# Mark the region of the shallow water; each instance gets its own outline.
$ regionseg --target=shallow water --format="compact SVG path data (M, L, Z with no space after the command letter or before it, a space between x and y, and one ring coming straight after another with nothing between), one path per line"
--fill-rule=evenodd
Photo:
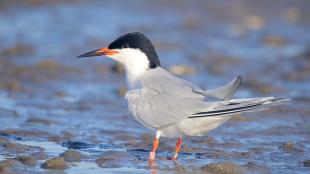
M257 2L241 1L198 1L194 3L185 1L165 1L147 2L136 0L119 3L112 1L67 2L53 1L24 2L16 4L12 1L4 1L0 3L0 71L0 161L22 155L37 157L36 166L28 167L13 165L12 170L17 173L47 173L41 166L46 160L58 156L70 148L83 154L79 162L68 162L68 168L63 170L49 170L50 173L193 173L218 172L210 169L210 164L230 162L238 170L233 173L305 173L310 170L303 162L310 159L310 107L310 65L309 4L306 0L293 3L289 1L263 1ZM174 162L166 159L172 155L175 140L161 138L156 164L149 166L147 159L154 131L145 128L139 124L128 114L127 105L123 99L122 94L126 85L124 74L112 70L113 62L105 58L83 59L75 59L77 55L106 45L118 36L131 31L140 31L148 35L155 45L164 68L171 70L172 65L185 65L190 71L180 72L180 76L196 83L205 88L211 88L225 83L241 73L245 82L235 97L275 96L292 98L294 102L268 111L239 115L219 128L212 131L205 137L185 137L183 149L178 160ZM223 168L231 169L228 165Z

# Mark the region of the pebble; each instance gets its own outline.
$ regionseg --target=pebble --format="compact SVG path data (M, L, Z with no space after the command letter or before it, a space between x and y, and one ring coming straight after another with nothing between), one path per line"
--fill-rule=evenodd
M59 156L64 158L65 161L70 163L71 162L80 162L81 160L82 154L80 152L73 150L69 149L71 150L68 150L60 154Z
M310 167L310 160L307 160L303 161L304 168L305 167Z
M69 167L65 160L63 159L65 158L60 157L56 157L45 161L41 166L42 168L46 169L59 170L63 170L68 168Z
M245 174L247 170L246 169L246 168L236 164L229 162L225 162L221 163L214 163L208 164L202 167L201 168L202 171L213 173L220 174Z
M169 71L174 74L179 75L190 75L195 74L195 69L186 65L182 64L183 65L174 65L169 68Z
M32 167L36 166L37 162L38 161L34 158L29 156L18 156L13 159L21 162L21 163L27 166L34 166Z

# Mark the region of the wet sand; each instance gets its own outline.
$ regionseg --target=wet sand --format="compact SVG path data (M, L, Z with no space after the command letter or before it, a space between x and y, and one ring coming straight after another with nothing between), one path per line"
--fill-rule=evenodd
M70 1L63 3L59 1L25 1L19 4L14 1L4 1L0 3L0 124L0 173L8 174L15 173L180 173L305 173L309 172L310 148L310 65L309 4L306 0L293 3L289 1L263 1L257 2L241 1L198 1L194 3L183 1L165 1L147 2L136 0L131 2L95 1L88 2ZM106 58L76 59L77 55L96 48L105 46L119 35L133 31L140 31L147 34L154 43L164 68L205 88L211 88L224 84L239 74L244 77L243 85L235 97L275 96L292 98L295 102L262 112L239 115L204 137L185 137L180 158L176 161L167 160L173 153L176 140L161 138L156 163L149 167L148 156L154 134L154 130L148 130L138 123L128 114L127 105L123 99L126 87L123 69Z

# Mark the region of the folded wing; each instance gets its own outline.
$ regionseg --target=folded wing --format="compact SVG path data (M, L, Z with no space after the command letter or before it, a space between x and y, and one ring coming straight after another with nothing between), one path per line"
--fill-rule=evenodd
M223 86L214 89L204 90L206 91L193 89L193 91L201 94L205 96L205 97L209 97L222 100L230 100L232 97L234 95L241 85L242 81L242 77L241 76L237 76L237 77L227 84Z

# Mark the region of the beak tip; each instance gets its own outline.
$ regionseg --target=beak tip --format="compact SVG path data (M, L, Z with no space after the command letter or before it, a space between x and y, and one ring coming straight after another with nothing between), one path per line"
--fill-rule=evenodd
M91 57L96 56L107 55L105 56L109 55L112 55L119 52L111 50L110 50L107 48L102 48L100 49L99 49L92 51L86 53L78 56L76 57L78 58Z
M95 51L91 51L93 52L90 52L77 56L77 58L83 58L88 57L97 56Z

